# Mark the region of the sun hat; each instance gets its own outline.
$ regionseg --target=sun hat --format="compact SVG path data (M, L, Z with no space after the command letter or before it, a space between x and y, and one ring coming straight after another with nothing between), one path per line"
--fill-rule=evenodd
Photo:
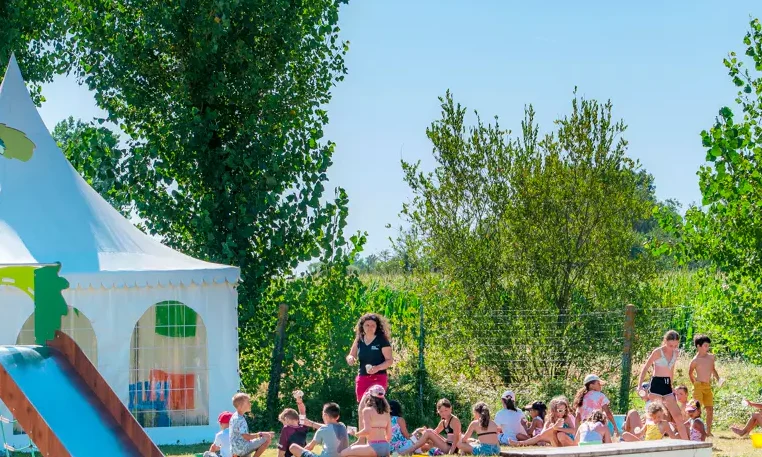
M513 391L511 390L506 390L502 395L502 397L500 398L506 399L510 399L515 401L515 395Z
M218 422L221 424L229 424L232 416L232 413L227 411L223 411L218 417Z
M602 383L606 382L604 381L598 376L594 374L588 374L584 379L583 384L586 384L598 381Z
M372 385L368 390L368 392L371 396L379 398L383 398L385 395L385 389L380 385Z

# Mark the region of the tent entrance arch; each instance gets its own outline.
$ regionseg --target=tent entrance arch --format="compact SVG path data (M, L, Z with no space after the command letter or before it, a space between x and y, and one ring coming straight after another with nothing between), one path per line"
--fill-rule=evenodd
M205 326L202 319L193 309L178 301L164 301L154 305L145 312L133 330L130 346L130 362L129 409L143 427L175 427L209 425L207 337Z

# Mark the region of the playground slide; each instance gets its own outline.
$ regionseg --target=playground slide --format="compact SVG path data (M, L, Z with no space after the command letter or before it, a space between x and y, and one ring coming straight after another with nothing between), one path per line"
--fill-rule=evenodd
M81 457L98 456L121 457L162 457L162 454L71 338L57 330L55 339L46 346L0 346L0 397L43 455L59 457Z

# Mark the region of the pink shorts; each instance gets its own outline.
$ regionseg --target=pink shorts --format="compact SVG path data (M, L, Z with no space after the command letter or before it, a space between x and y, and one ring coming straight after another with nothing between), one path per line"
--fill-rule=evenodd
M375 385L380 385L386 390L388 386L388 378L387 374L373 374L371 375L358 375L356 378L356 397L358 402L360 401L369 388Z

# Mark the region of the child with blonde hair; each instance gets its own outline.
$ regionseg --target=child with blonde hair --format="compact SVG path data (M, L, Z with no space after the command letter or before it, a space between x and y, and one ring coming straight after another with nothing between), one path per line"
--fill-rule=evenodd
M545 443L550 443L554 446L559 447L574 446L576 426L567 397L560 396L552 399L549 405L549 412L546 417L545 425L543 431L539 434L525 441L521 441L509 440L510 446L530 446Z
M636 428L634 433L626 432L622 434L622 440L630 442L635 441L640 441L659 440L665 437L676 438L677 434L670 426L665 417L666 408L659 402L653 400L647 408L647 417L645 426Z
M233 396L232 402L236 412L231 416L229 424L231 453L239 457L260 457L271 443L274 433L272 432L265 432L249 433L248 426L244 414L251 411L251 404L250 395L243 393L238 393Z

